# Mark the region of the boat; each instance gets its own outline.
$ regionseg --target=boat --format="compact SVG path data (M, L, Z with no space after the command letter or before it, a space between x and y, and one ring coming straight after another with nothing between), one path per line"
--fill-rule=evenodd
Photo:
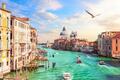
M103 61L99 61L100 66L101 65L105 65L105 62Z
M77 57L77 64L81 63L80 57Z
M66 80L72 80L71 75L71 74L66 72L64 73L63 74L63 79Z

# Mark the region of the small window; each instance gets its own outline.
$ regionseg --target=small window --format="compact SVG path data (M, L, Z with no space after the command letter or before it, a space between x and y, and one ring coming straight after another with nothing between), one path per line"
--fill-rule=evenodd
M111 47L109 45L109 50L111 50Z
M117 52L118 48L116 45L116 50Z
M10 22L11 26L12 24L12 19Z
M2 64L0 61L0 66L1 68Z
M7 16L7 27L9 27L9 18Z
M10 39L12 39L12 31L10 34Z
M7 57L9 57L9 52L7 50Z
M8 41L8 36L7 39Z
M116 38L116 43L117 45L118 41Z
M7 60L7 65L8 67L9 63Z

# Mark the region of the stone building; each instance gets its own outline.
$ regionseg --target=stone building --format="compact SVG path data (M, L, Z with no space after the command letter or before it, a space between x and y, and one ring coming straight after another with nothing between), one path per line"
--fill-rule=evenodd
M116 32L113 31L109 32L102 32L98 37L98 45L99 55L111 57L117 58L120 57L120 32Z
M0 8L0 77L4 74L10 72L10 21L11 17L10 19L11 13L11 12L6 9L6 7L5 3L2 3L2 8Z

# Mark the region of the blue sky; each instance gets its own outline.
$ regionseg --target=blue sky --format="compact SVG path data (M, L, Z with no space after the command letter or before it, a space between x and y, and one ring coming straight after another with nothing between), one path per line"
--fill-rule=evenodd
M96 40L98 34L104 31L113 30L118 30L118 27L117 27L119 24L115 22L112 22L110 20L111 17L118 21L119 19L118 17L117 20L115 16L120 14L116 14L119 13L120 13L119 7L120 7L118 3L120 2L119 0L114 1L112 0L0 0L0 5L3 1L4 2L7 4L7 9L11 11L13 15L22 17L26 17L30 18L30 24L37 29L39 33L40 41L43 42L48 40L52 41L57 38L59 37L59 33L64 25L67 29L68 34L70 34L71 31L77 31L78 33L78 37L81 38L85 38L91 41ZM89 10L91 12L95 15L99 14L103 14L93 19L92 19L90 15L88 15L85 11L85 9ZM115 24L113 25L111 25L111 23ZM111 9L111 10L108 9L112 8ZM106 24L105 22L106 20ZM105 12L106 11L108 12Z

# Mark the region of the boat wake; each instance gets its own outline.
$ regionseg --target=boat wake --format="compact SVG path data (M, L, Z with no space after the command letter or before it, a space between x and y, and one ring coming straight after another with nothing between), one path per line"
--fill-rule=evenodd
M91 59L93 57L91 57L87 55L87 58Z
M82 64L78 64L83 67L88 67L88 65L84 63L80 63Z

